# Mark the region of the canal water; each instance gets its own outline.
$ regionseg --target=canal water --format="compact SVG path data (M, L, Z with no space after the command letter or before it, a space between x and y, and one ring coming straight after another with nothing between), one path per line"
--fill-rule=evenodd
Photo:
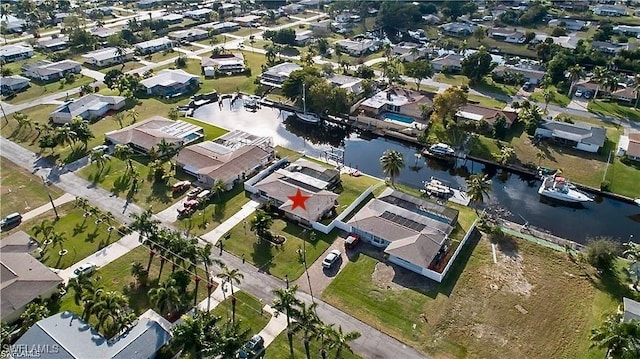
M483 172L491 176L493 191L484 207L491 212L518 223L525 223L564 238L584 244L589 237L606 236L625 242L633 236L634 242L640 242L640 207L608 198L597 197L594 202L570 206L560 202L552 202L542 199L537 192L540 182L533 178L527 178L475 162L460 160L450 163L423 157L417 154L418 149L412 145L381 137L370 137L349 131L339 126L333 125L317 126L301 123L288 117L289 113L266 107L251 112L244 108L241 99L232 105L227 99L221 108L218 104L206 105L196 110L192 116L198 119L231 130L242 130L256 135L272 137L275 144L302 152L310 156L325 158L342 157L346 165L380 178L384 177L378 160L385 150L390 149L403 153L406 167L395 181L416 188L422 188L422 182L433 176L447 182L453 187L465 188L465 178L471 174Z

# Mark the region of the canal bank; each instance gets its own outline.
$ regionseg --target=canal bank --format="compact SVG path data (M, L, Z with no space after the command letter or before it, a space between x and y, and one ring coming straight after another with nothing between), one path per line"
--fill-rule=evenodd
M537 192L540 182L536 177L504 170L486 163L460 159L450 162L422 157L421 148L409 143L365 133L358 133L346 126L336 125L324 128L288 120L289 112L267 107L252 112L245 110L241 103L231 104L226 102L221 110L217 104L204 106L194 112L194 118L229 129L236 129L263 136L272 136L274 144L293 149L313 157L326 158L328 154L338 150L343 151L344 164L367 174L381 178L385 177L380 168L379 159L386 149L396 150L404 155L406 167L397 178L397 182L418 189L423 188L423 182L433 176L446 182L455 188L466 188L465 178L474 173L486 173L492 180L492 192L484 205L488 211L498 214L503 218L522 225L526 222L551 234L584 244L589 237L608 236L620 241L627 241L630 235L640 239L640 207L598 194L594 202L576 207L541 199Z

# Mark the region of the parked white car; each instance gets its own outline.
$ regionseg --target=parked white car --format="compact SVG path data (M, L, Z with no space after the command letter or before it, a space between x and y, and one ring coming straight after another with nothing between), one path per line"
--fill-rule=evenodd
M331 268L336 261L340 258L341 254L342 253L338 250L332 250L324 259L322 262L322 266L325 268Z
M71 274L70 278L76 278L81 275L87 275L93 272L96 267L96 264L90 262L86 262L74 270L72 276Z

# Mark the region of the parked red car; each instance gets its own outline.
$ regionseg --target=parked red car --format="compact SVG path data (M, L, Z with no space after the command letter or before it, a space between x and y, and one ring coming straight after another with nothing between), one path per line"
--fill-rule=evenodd
M353 249L357 244L360 240L360 236L352 233L345 239L345 248L349 249Z

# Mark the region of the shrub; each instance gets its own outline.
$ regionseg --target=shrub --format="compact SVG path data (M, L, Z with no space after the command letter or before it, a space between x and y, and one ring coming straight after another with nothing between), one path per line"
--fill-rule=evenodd
M600 185L600 189L603 191L608 191L610 187L610 181L604 180L606 181L602 181Z
M586 249L586 259L589 264L595 268L605 271L611 270L613 268L614 262L620 250L619 244L607 238L597 238L589 240Z

